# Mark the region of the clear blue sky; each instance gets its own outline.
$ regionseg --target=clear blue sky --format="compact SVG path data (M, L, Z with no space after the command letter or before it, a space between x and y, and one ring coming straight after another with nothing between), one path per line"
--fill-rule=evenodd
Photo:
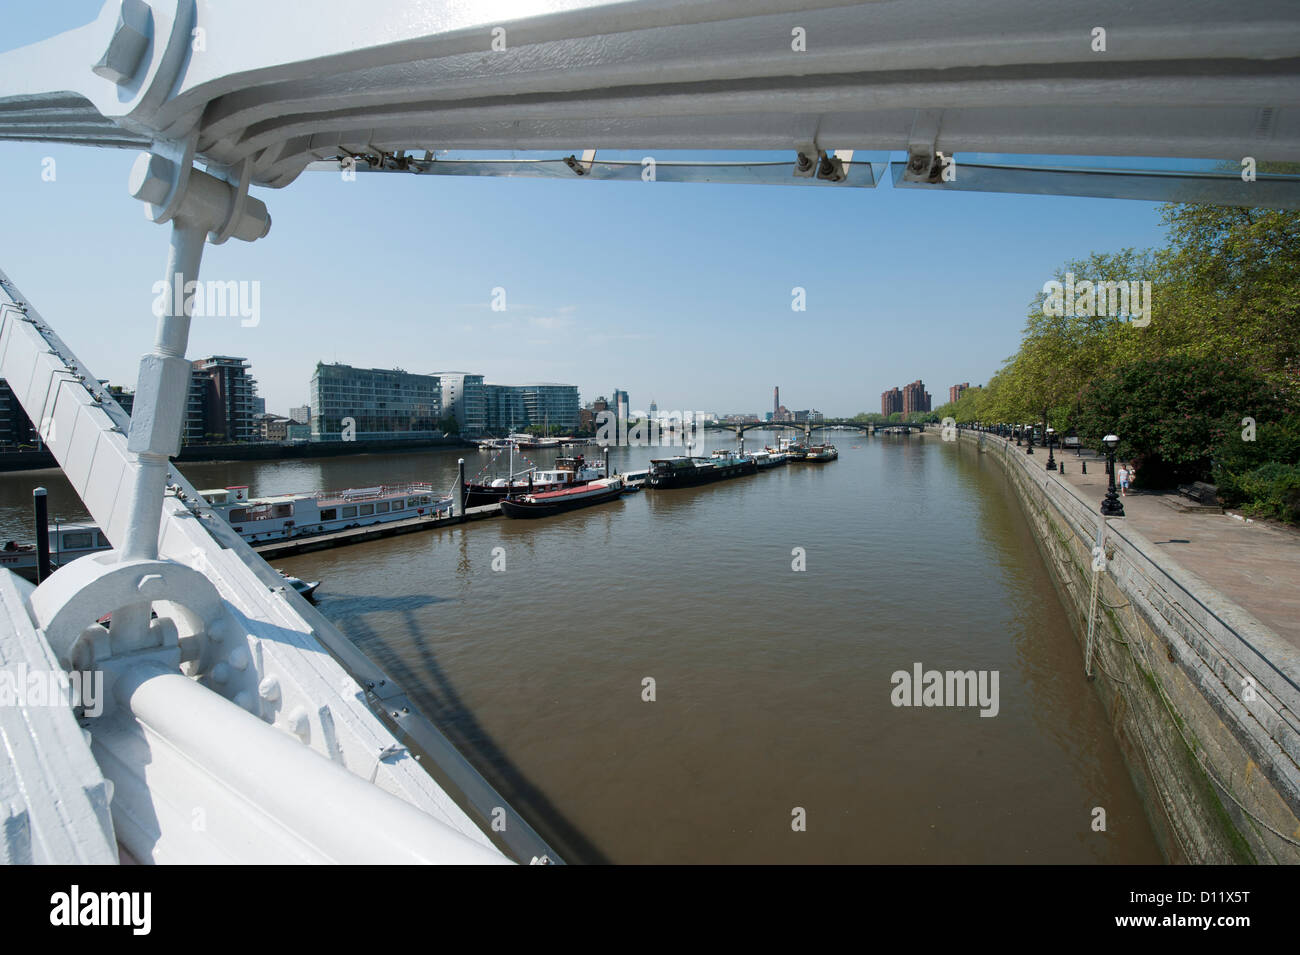
M256 190L274 218L271 234L257 242L207 246L201 278L261 282L261 322L245 329L237 319L195 318L189 355L227 354L248 357L272 412L306 402L311 371L318 360L420 371L459 370L483 373L489 381L559 380L578 384L584 402L619 387L630 392L633 407L759 413L770 410L774 384L790 409L816 408L835 415L878 410L881 391L921 377L939 405L956 382L983 383L1016 348L1029 303L1064 262L1091 252L1158 245L1164 240L1155 204L1135 201L928 193L919 190L806 188L360 175L351 183L332 173L307 173L284 190ZM153 284L164 276L168 236L126 192L133 151L0 143L4 226L0 233L0 265L97 375L134 387L137 362L153 341ZM9 5L0 49L23 45L94 19L100 3L66 0L56 4ZM807 312L790 310L793 286L807 289ZM493 287L506 289L507 312L488 309ZM55 159L56 181L41 180L45 157Z

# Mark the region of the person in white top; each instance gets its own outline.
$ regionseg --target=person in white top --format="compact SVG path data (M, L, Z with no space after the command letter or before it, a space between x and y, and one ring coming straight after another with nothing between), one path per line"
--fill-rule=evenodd
M1130 472L1127 465L1121 465L1117 473L1117 477L1121 488L1121 492L1122 496L1126 497L1126 491L1130 482Z

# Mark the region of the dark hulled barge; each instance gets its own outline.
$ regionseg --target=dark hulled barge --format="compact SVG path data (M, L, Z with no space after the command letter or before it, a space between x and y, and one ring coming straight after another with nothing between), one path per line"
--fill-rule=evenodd
M624 486L621 478L602 479L563 489L508 497L500 501L501 513L508 518L537 518L553 516L573 510L596 505L619 499L623 495Z
M665 459L652 460L646 482L647 488L664 489L695 486L755 473L758 469L753 457L728 453L717 453L711 458L688 457L684 456Z

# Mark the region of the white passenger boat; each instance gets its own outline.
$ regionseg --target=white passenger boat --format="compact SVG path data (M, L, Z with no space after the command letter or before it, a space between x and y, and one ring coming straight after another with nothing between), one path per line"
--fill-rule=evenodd
M111 549L112 545L99 527L93 523L72 522L49 525L49 541L51 570L55 570L75 559L89 554ZM0 569L11 570L28 581L36 582L37 550L36 545L9 540L0 547Z
M446 513L452 508L453 498L437 496L428 482L298 494L287 494L250 498L248 485L199 491L216 513L220 514L242 538L253 544L323 534L338 530Z

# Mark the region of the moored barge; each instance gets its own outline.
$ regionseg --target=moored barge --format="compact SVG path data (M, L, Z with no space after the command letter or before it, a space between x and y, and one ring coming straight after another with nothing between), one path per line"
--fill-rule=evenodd
M754 473L759 469L753 457L723 452L707 458L680 456L672 458L652 460L646 482L647 487L655 489L667 489L702 485Z
M624 488L622 480L616 477L609 479L602 479L568 488L508 497L500 501L501 513L510 518L538 518L551 516L577 509L601 504L621 498Z
M543 470L530 469L523 478L515 475L485 483L467 482L465 486L465 507L470 508L499 503L508 497L526 493L536 494L568 488L606 477L604 468L588 463L582 455L557 457L554 469Z

